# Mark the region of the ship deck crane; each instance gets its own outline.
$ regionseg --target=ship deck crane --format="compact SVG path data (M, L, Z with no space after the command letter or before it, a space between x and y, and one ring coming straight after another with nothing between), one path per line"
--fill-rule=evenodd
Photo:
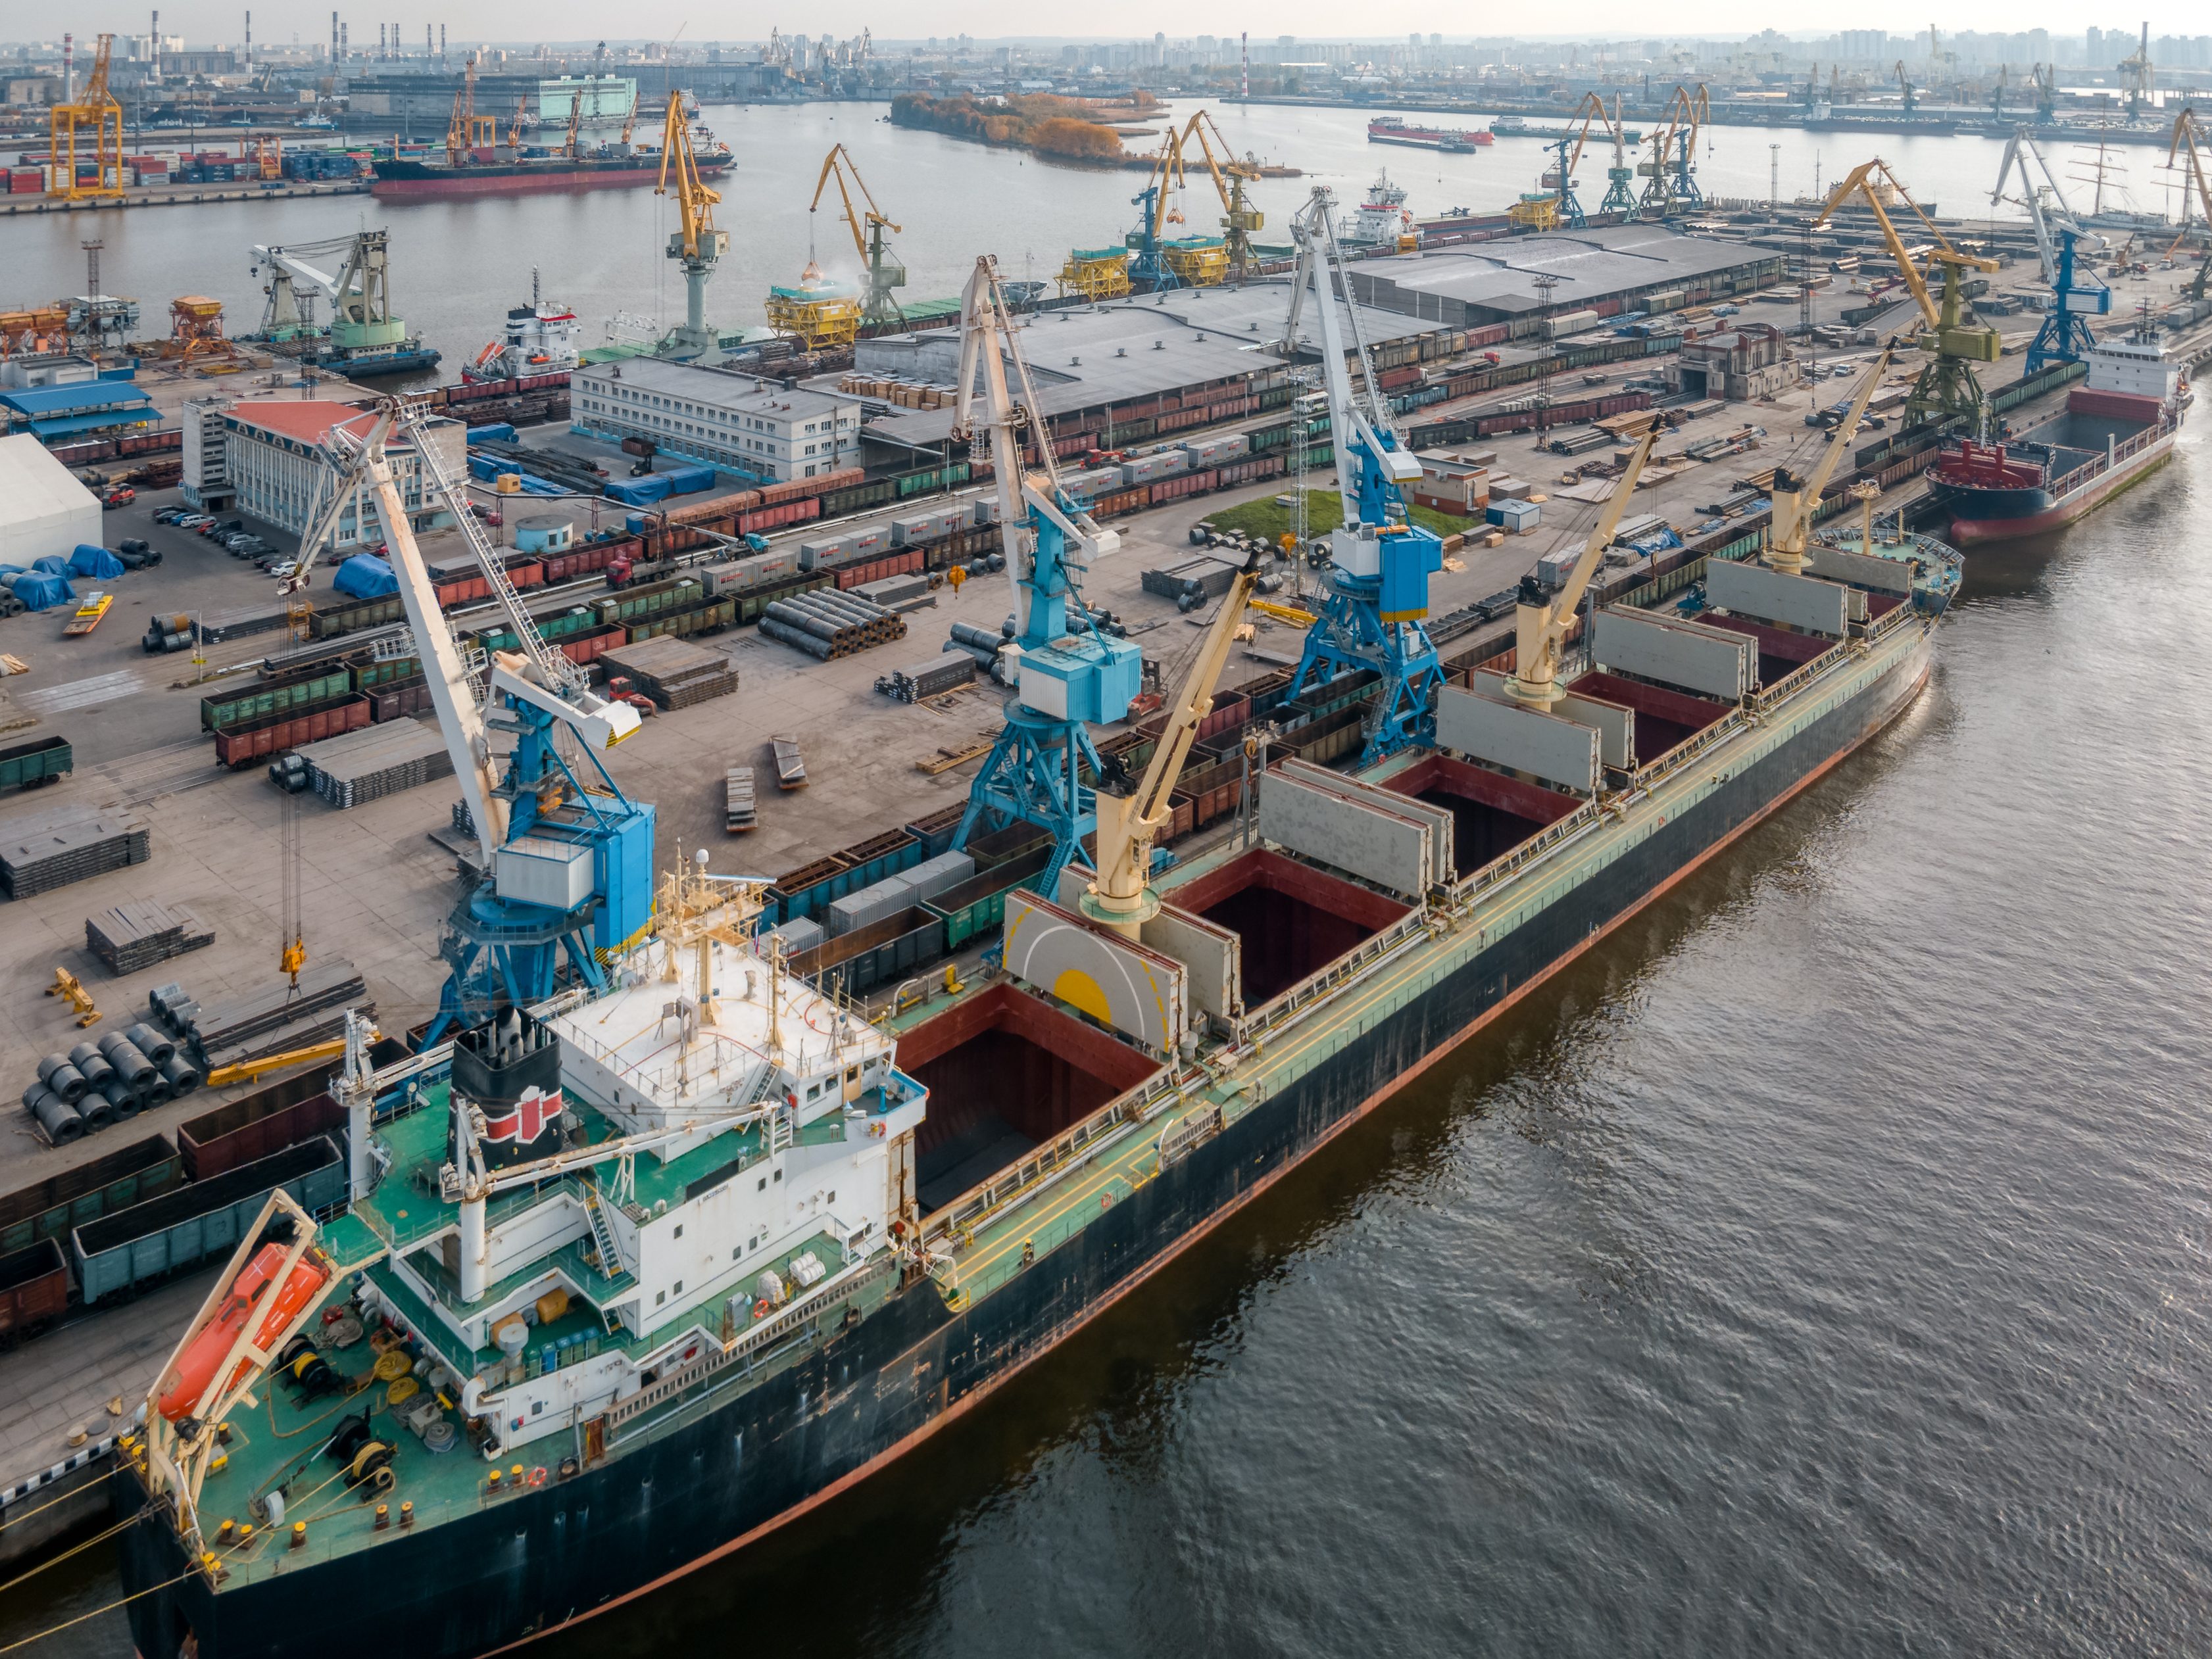
M1923 321L1918 346L1931 360L1917 381L1904 410L1907 426L1929 419L1966 418L1980 425L1986 412L1981 386L1972 364L1999 361L2002 342L1996 330L1967 320L1962 281L1966 271L1995 271L1997 261L1960 251L1916 204L1886 162L1878 158L1859 166L1836 185L1807 229L1820 228L1847 198L1859 195L1873 215ZM1941 300L1931 294L1918 263L1904 245L1882 201L1884 185L1913 212L1933 245L1925 257L1944 272Z
M1239 160L1208 112L1202 108L1193 113L1181 140L1186 150L1194 139L1222 203L1226 262L1224 274L1231 282L1243 281L1251 272L1255 260L1251 237L1264 226L1264 215L1244 194L1249 182L1260 175L1256 164ZM1220 141L1220 154L1216 154L1213 140Z
M686 283L686 321L672 333L668 344L672 356L708 365L720 360L720 338L706 323L704 291L720 257L728 250L728 233L714 228L713 210L721 197L700 177L680 90L671 90L664 121L664 144L655 194L668 195L672 170L680 227L670 235L666 257L679 262Z
M1516 608L1515 672L1505 681L1504 690L1516 703L1545 712L1565 693L1558 679L1561 647L1586 591L1615 535L1657 435L1648 431L1636 445L1608 497L1565 585L1555 594L1548 593L1533 574L1523 578Z
M860 321L871 324L903 322L903 313L894 292L907 282L906 267L886 246L884 233L901 234L902 227L889 221L878 206L854 160L842 142L838 143L826 155L809 210L811 216L818 208L825 191L834 178L843 208L842 219L847 223L866 274L860 312ZM866 205L866 213L856 210L854 191ZM810 257L812 241L810 219Z
M1161 900L1149 885L1154 839L1173 819L1172 796L1230 653L1237 626L1259 578L1259 556L1256 548L1234 578L1185 676L1165 707L1165 724L1142 778L1124 794L1105 787L1097 793L1097 875L1079 905L1084 915L1135 941L1144 923L1158 914Z
M1844 416L1835 427L1810 473L1801 478L1782 467L1777 467L1771 488L1771 512L1763 563L1784 574L1804 575L1808 561L1804 552L1814 515L1827 484L1857 430L1867 405L1891 362L1892 350L1885 348L1859 378Z
M1113 778L1115 767L1102 763L1087 727L1121 720L1141 688L1141 653L1136 645L1099 631L1082 598L1081 578L1091 564L1119 548L1119 535L1102 529L1064 492L994 257L980 257L963 290L954 438L988 451L1018 632L1000 657L1012 666L1015 693L1006 705L1006 722L973 784L953 846L964 847L973 834L1019 820L1048 830L1054 840L1053 856L1032 887L1048 895L1097 822L1095 793L1082 777Z
M1318 620L1309 632L1287 694L1294 699L1346 672L1372 669L1382 681L1366 722L1364 760L1371 760L1433 736L1433 693L1443 678L1437 651L1425 628L1430 578L1442 568L1442 539L1407 519L1401 488L1420 477L1419 463L1401 446L1376 377L1330 213L1330 194L1319 186L1291 224L1297 253L1285 345L1292 354L1300 348L1299 324L1304 305L1312 304L1330 419L1342 520L1329 534L1329 560ZM1355 397L1338 309L1340 282L1362 386Z
M301 542L297 569L279 590L288 598L307 585L320 552L350 517L356 539L362 541L371 500L432 703L477 843L482 880L447 915L439 948L450 972L423 1044L435 1044L453 1024L471 1024L500 1007L526 1004L552 995L564 966L580 984L605 984L605 964L649 923L653 809L625 797L599 757L639 728L635 709L593 695L583 671L544 641L436 445L422 407L388 397L359 421L331 429L325 440L322 492ZM389 451L395 438L412 448L420 473L420 511L445 506L479 561L519 649L472 660L445 621ZM562 732L590 764L589 782L562 751ZM493 747L495 733L514 739L503 758Z
M572 161L579 159L582 119L581 115L582 88L579 87L572 94L571 108L568 117L562 154Z
M98 34L93 69L82 93L66 103L55 105L49 112L49 168L46 195L67 200L112 199L123 197L123 110L108 88L114 34L104 33ZM95 172L90 183L79 182L79 139L89 135Z
M2125 99L2127 113L2131 120L2140 116L2154 97L2154 67L2148 53L2148 21L2142 24L2142 34L2136 50L2115 66L2127 76Z
M2206 136L2191 107L2185 106L2176 116L2170 141L2168 166L2172 166L2177 156L2185 156L2186 187L2192 183L2203 211L2208 240L2206 255L2186 291L2193 301L2205 298L2209 275L2212 275L2212 177L2209 177L2199 141Z
M2087 317L2110 315L2113 296L2108 286L2095 275L2093 260L2076 263L2076 244L2085 240L2101 250L2104 240L2084 233L2028 128L2018 129L2008 145L1990 198L1992 205L2007 199L2027 211L2039 248L2042 280L2052 289L2052 304L2027 353L2024 372L2031 377L2051 362L2077 362L2095 343ZM2002 192L2016 172L2021 195L2008 198Z
M447 165L458 167L466 164L479 149L495 147L498 142L498 118L476 113L477 55L471 52L466 62L462 86L456 90L449 120L447 144Z
M1909 116L1915 112L1917 106L1916 88L1908 76L1904 62L1899 58L1894 67L1894 73L1901 90L1902 112Z

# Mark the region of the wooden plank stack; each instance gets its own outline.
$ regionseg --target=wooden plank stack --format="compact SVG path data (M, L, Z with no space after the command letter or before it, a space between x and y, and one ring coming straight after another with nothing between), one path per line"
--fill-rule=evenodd
M726 654L670 636L658 636L602 652L601 658L610 675L627 676L635 688L663 709L673 711L736 691L738 681L738 673Z
M10 898L23 899L117 869L146 862L150 856L150 834L145 821L125 814L108 813L14 833L0 844L0 886Z
M191 911L153 902L119 905L86 917L87 947L116 975L126 974L214 942L213 929L204 928Z
M731 766L726 772L726 830L732 834L757 828L753 767L747 766Z
M441 736L434 729L408 719L391 724L373 726L305 746L297 751L307 765L311 784L318 795L341 810L363 805L429 781L453 775L453 763Z

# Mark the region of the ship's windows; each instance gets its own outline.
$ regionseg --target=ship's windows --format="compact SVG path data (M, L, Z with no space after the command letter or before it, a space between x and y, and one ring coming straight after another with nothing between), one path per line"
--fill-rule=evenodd
M664 1305L666 1297L666 1292L656 1292L655 1306Z
M679 1223L674 1227L672 1237L675 1239L680 1239L684 1235L684 1225Z
M759 1179L758 1185L758 1190L764 1191L768 1184L767 1178L763 1177Z
M783 1171L779 1167L774 1172L772 1179L780 1183L782 1178Z
M677 1281L672 1287L674 1294L681 1295L683 1288L682 1281Z
M532 1407L532 1416L542 1414L544 1408L544 1401L533 1401Z
M827 1193L825 1202L830 1204L834 1204L836 1201L836 1195L833 1189Z

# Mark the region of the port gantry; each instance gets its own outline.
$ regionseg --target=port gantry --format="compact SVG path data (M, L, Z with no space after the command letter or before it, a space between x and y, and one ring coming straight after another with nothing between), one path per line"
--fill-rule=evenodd
M1164 230L1169 222L1182 217L1174 207L1174 193L1185 185L1185 174L1178 131L1170 125L1146 186L1130 203L1142 209L1138 225L1125 239L1132 254L1127 272L1132 284L1146 291L1162 292L1184 284L1168 256Z
M123 109L108 88L113 34L103 32L97 38L94 67L82 94L69 101L55 105L49 112L49 168L46 195L68 200L118 199L125 194L123 181ZM94 173L89 182L80 181L78 143L86 135L92 138Z
M1244 192L1249 181L1260 176L1256 163L1239 160L1207 111L1202 108L1194 112L1180 141L1186 148L1194 140L1222 203L1224 233L1222 271L1213 281L1241 282L1249 275L1255 260L1251 237L1264 226L1264 214L1250 203ZM1220 155L1216 154L1213 140L1220 140Z
M1118 549L1118 533L1101 529L1063 490L994 257L979 257L963 291L954 438L988 451L1017 627L1014 641L1000 655L1014 667L1006 722L973 784L953 847L965 847L973 835L1019 820L1044 828L1054 839L1053 857L1031 886L1041 893L1056 893L1060 874L1097 826L1096 792L1083 779L1111 776L1115 768L1102 763L1087 727L1122 720L1140 688L1141 654L1138 646L1100 632L1082 600L1080 579L1091 563Z
M714 229L712 210L721 197L700 177L680 90L671 90L664 119L664 140L656 194L668 195L672 169L676 176L675 190L680 223L670 237L666 257L679 262L686 283L686 320L666 341L667 355L708 366L721 360L720 336L705 322L705 286L728 246L728 233Z
M603 966L650 924L653 808L624 796L599 756L639 729L635 709L592 694L583 670L543 640L456 480L439 457L422 407L394 398L381 401L359 433L335 427L325 441L322 493L301 542L297 568L279 590L289 599L306 586L319 554L351 514L357 538L367 527L363 502L371 499L410 628L409 653L417 657L477 845L477 883L447 915L439 948L450 971L422 1046L437 1044L453 1026L470 1026L501 1008L539 1002L556 991L564 966L574 982L596 988L606 983ZM421 508L442 505L455 518L505 615L514 651L465 651L444 617L386 450L394 437L411 445L421 464ZM591 769L588 778L562 748L564 732ZM504 756L492 747L501 736L513 740Z
M902 227L889 221L878 208L854 159L841 141L826 155L810 208L810 266L812 263L812 218L830 183L835 179L843 209L842 220L848 226L866 273L860 308L860 321L867 324L897 324L905 319L894 290L906 284L907 269L885 244L885 233L902 234ZM865 214L855 210L854 191L866 205Z
M2094 251L2106 245L2103 239L2084 232L2028 128L2019 128L2008 143L1990 197L1992 206L2005 199L2027 210L2039 249L2042 280L2052 290L2052 303L2027 354L2024 373L2032 377L2053 362L2080 362L2096 342L2086 318L2111 314L2112 292L2086 260L2077 265L2076 244L2087 240ZM2007 198L2003 191L2016 172L2021 194Z
M1678 83L1664 111L1665 124L1654 133L1651 160L1639 164L1638 171L1648 180L1638 204L1638 216L1664 220L1679 211L1696 211L1703 208L1703 197L1695 179L1693 160L1697 139L1710 120L1710 104L1706 88L1701 83L1693 94Z
M1929 360L1915 384L1904 411L1907 427L1931 420L1966 419L1978 432L1985 422L1986 406L1973 363L1999 361L2002 341L1996 330L1970 320L1963 289L1964 272L1998 269L1996 260L1960 251L1919 208L1885 161L1876 158L1858 167L1836 185L1820 210L1808 223L1808 231L1820 229L1845 201L1858 196L1873 215L1922 319L1918 344ZM1888 194L1911 210L1931 244L1925 257L1943 272L1941 300L1931 294L1919 263L1902 241L1884 202Z
M2186 291L2191 300L2200 300L2206 297L2208 276L2212 275L2212 178L2209 178L2199 142L2206 135L2192 108L2185 106L2175 117L2169 147L2169 168L2174 165L2177 156L2185 156L2186 179L2184 189L2194 187L2204 214L2207 241L2205 256Z
M1610 112L1599 94L1593 90L1586 94L1576 113L1582 118L1572 150L1563 170L1570 178L1580 160L1594 122L1613 146L1613 159L1607 169L1607 190L1598 210L1601 215L1620 214L1621 223L1633 222L1637 214L1637 200L1633 185L1635 168L1627 161L1627 145L1620 116L1619 94Z
M1366 722L1363 763L1434 737L1433 693L1444 679L1436 649L1425 629L1429 578L1442 568L1442 539L1408 520L1401 487L1420 477L1419 463L1401 445L1375 374L1331 214L1332 201L1326 187L1318 187L1291 224L1297 255L1284 348L1293 354L1302 348L1298 325L1310 296L1330 420L1342 522L1328 532L1328 561L1317 619L1310 629L1287 695L1298 698L1344 674L1370 669L1382 682ZM1340 282L1362 386L1355 397L1337 309Z

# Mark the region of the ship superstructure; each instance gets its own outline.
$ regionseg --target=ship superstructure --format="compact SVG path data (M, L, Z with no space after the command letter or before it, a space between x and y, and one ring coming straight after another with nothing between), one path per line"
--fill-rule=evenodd
M531 303L509 309L501 338L491 342L462 370L465 380L477 382L519 379L529 376L574 369L580 360L578 340L581 325L571 307L544 301L538 291L538 273L533 267Z

